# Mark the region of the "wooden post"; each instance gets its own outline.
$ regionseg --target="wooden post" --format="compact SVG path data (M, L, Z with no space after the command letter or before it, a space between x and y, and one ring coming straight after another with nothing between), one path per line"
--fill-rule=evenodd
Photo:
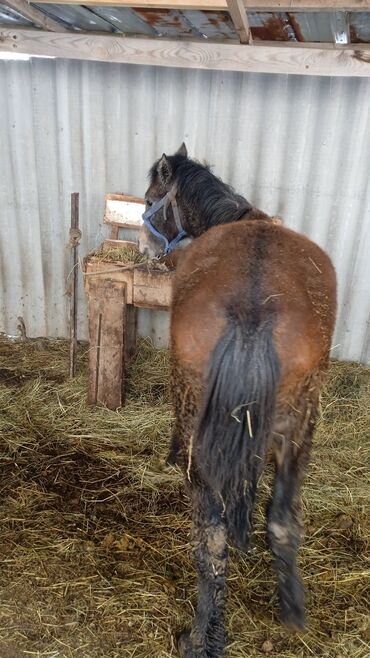
M70 309L70 377L75 377L77 342L77 297L78 275L78 247L81 237L81 232L79 228L79 193L71 193L71 218L70 237L69 244L71 248L71 272L72 282L71 286Z
M89 363L89 379L88 402L92 404L99 404L104 405L110 409L116 409L122 406L124 398L123 388L126 356L128 351L126 332L127 315L126 296L126 282L97 277L89 282L89 326L90 340Z

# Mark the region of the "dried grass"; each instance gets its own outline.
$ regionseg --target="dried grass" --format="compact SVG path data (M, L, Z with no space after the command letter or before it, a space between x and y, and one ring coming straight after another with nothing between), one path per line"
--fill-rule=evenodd
M167 658L175 655L174 634L190 620L195 599L195 577L188 541L189 511L178 470L163 467L173 417L167 396L168 356L166 350L154 350L146 340L131 371L127 407L118 412L86 407L86 348L80 348L77 379L68 381L68 347L65 342L29 341L25 343L0 341L0 389L1 481L0 530L1 557L0 658ZM369 656L368 598L366 560L370 543L366 508L369 498L370 371L354 364L333 364L322 404L322 418L316 436L316 446L304 491L307 535L299 557L308 595L309 631L291 636L277 622L271 559L265 545L262 509L269 490L269 477L264 478L255 526L255 550L249 557L232 554L227 611L230 658L256 658L272 654L276 658L308 658L315 655L327 658L364 658Z
M138 264L142 263L147 260L147 257L142 254L135 248L125 246L127 247L114 247L106 249L102 249L92 254L99 262L108 262L131 263Z

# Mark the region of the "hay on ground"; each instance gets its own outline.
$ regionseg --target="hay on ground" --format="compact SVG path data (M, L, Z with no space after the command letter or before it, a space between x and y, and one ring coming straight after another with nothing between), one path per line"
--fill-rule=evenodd
M189 545L190 515L179 472L164 466L173 416L167 394L168 354L145 341L130 374L130 388L126 407L118 412L86 407L86 348L79 348L77 378L68 381L68 345L61 341L0 342L0 400L1 469L0 542L1 549L0 658L168 658L175 655L175 633L190 621L195 600L195 577ZM271 655L277 658L364 658L369 656L368 582L369 522L366 515L369 495L370 372L359 365L333 363L322 403L322 416L316 436L315 448L303 495L307 532L300 554L300 563L307 590L308 632L290 636L278 623L270 554L265 545L263 508L271 487L268 475L260 485L261 500L255 515L254 552L244 557L232 550L227 607L230 658L255 658Z

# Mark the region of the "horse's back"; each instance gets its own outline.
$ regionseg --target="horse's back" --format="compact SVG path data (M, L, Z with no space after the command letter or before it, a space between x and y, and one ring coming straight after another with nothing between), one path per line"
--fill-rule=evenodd
M211 353L231 316L238 317L247 316L254 319L256 327L266 322L271 323L275 346L281 363L282 379L291 382L326 364L335 320L336 302L336 281L334 269L329 258L321 248L307 238L287 228L264 221L241 221L212 228L196 240L187 248L178 265L174 286L171 337L174 357L201 374L205 371Z

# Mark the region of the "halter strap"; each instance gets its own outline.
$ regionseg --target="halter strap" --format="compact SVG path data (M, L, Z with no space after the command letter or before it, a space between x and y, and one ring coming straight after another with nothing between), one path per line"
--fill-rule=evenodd
M176 197L177 193L177 185L175 182L174 184L163 198L151 206L143 213L142 217L144 224L154 236L164 242L164 253L166 254L170 253L183 238L187 236L187 233L182 225ZM162 207L165 221L167 223L167 210L169 205L172 205L173 215L178 233L170 242L167 237L154 227L151 221L151 217L157 213Z

